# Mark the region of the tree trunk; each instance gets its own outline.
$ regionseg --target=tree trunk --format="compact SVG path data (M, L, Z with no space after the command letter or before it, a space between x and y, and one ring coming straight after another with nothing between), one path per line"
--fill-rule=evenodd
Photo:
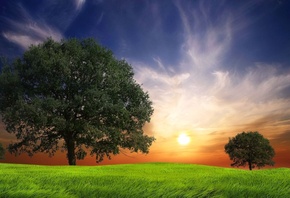
M248 161L249 169L250 170L252 170L252 165L251 161Z
M76 165L76 161L75 148L75 143L73 139L69 138L65 140L67 148L67 156L69 165Z

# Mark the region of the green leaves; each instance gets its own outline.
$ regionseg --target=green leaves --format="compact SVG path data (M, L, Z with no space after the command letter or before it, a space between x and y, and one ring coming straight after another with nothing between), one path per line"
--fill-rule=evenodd
M273 166L275 164L272 160L275 154L274 149L270 145L269 140L265 138L257 132L243 132L238 134L234 137L229 139L229 143L225 145L225 151L233 162L230 166L244 166L247 164L249 165L249 169L255 168L256 166L259 168L266 166L264 165L269 165Z
M153 112L152 103L149 99L149 95L135 81L132 67L124 60L116 60L111 51L101 46L92 39L79 40L75 39L65 40L59 43L49 39L42 44L30 47L24 54L22 58L16 59L13 64L3 69L0 76L0 108L3 119L9 133L14 133L19 141L10 147L13 153L29 152L31 154L39 151L53 153L57 147L53 146L58 144L61 139L65 140L64 146L70 153L69 157L83 159L87 149L92 150L91 154L96 154L96 161L101 161L105 155L109 158L111 154L118 154L120 148L147 153L154 139L143 134L142 128L147 121L148 123ZM70 158L70 163L76 160Z

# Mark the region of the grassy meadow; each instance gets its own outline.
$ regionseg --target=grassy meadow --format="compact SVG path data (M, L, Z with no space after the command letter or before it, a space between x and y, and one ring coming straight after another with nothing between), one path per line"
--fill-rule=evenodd
M112 198L123 197L192 197L262 197L280 197L285 198L290 197L290 168L267 169L250 171L246 170L208 166L187 164L163 163L146 163L144 164L132 164L118 165L96 166L49 166L29 165L7 164L0 164L0 197L52 197L68 198L81 197L108 197Z

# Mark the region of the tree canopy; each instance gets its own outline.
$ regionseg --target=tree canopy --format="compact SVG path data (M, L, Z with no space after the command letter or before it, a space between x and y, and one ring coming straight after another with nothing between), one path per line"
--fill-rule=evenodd
M250 170L256 167L260 168L266 166L264 165L269 165L273 166L275 161L271 161L275 154L274 150L271 146L269 140L263 137L260 133L256 132L243 132L238 134L234 138L229 138L229 142L225 146L225 151L233 162L230 166L236 166L236 167L248 165Z
M19 154L25 152L31 155L37 152L44 152L52 156L59 149L67 151L67 157L70 165L76 165L76 159L84 159L88 151L92 156L96 155L96 162L101 162L104 157L110 157L119 153L121 149L128 149L132 152L148 153L154 138L144 134L143 127L150 119L153 112L152 103L147 92L143 91L141 86L135 81L132 67L124 60L117 60L111 51L101 46L93 39L71 39L58 42L48 39L44 43L30 47L21 58L17 58L13 63L2 68L0 78L0 111L8 133L16 134L17 142L10 144L8 148L11 153Z

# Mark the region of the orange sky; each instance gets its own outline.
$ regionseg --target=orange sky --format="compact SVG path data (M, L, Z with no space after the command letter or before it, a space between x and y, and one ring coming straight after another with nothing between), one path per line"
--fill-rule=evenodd
M230 167L231 160L230 162L228 155L224 153L224 146L228 140L228 135L235 133L221 133L213 132L207 135L195 132L196 133L189 131L181 133L186 133L190 138L190 143L186 145L180 145L177 140L179 132L170 137L156 137L157 139L152 146L148 155L132 153L128 151L123 151L120 155L113 156L111 160L106 159L97 165L134 163L153 162L166 162L189 163L209 165L225 167ZM0 161L6 163L21 163L30 164L53 165L67 165L66 154L59 151L51 158L44 154L39 153L34 155L33 157L29 157L25 154L16 157L6 152L5 159ZM282 133L278 138L276 135L275 139L270 140L271 144L276 151L276 155L274 159L276 163L274 167L290 167L289 153L290 149L289 138L289 133ZM82 160L77 161L77 165L96 165L95 158L89 156ZM1 137L0 141L7 145L10 140L14 139L12 135L5 133L1 129ZM144 128L148 129L151 127L146 127Z

